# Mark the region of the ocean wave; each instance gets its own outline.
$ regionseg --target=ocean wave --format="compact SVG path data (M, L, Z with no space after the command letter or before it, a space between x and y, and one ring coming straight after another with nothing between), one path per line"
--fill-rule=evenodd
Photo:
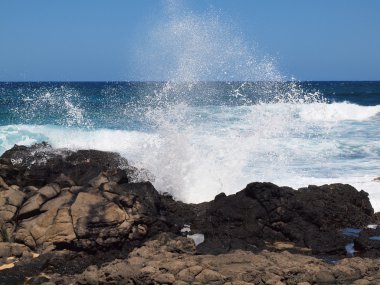
M327 121L331 122L342 121L365 121L370 119L380 113L380 105L374 106L363 106L354 104L347 102L342 102L338 103L333 103L329 104L321 103L303 104L300 110L300 117L305 120L312 121Z
M137 148L142 149L145 144L154 139L155 135L136 131L131 131L104 129L91 129L72 128L50 125L9 125L5 126L0 126L0 154L11 147L15 144L22 145L30 145L37 142L46 141L53 145L56 148L83 149L94 149L106 151L114 151L122 153L131 154Z
M376 122L362 124L352 123L338 124L339 128L331 127L331 121L326 126L322 121L307 121L297 114L310 107L319 108L318 104L303 105L281 104L267 104L226 109L222 107L211 112L204 112L198 108L189 111L189 115L198 118L199 122L187 126L188 120L184 119L183 124L167 126L155 131L141 131L105 129L94 129L48 125L12 125L0 126L0 154L15 144L30 145L37 142L46 141L56 148L83 149L93 149L118 152L137 167L146 169L152 173L154 186L161 191L169 191L177 198L187 202L203 202L211 199L220 192L231 194L243 188L248 183L254 181L269 181L295 187L305 186L313 181L309 178L316 176L331 182L344 181L343 177L356 176L379 176L378 156L380 152L380 145L375 132L367 133L373 137L362 136L370 128L376 128ZM296 182L302 180L305 184L300 185Z

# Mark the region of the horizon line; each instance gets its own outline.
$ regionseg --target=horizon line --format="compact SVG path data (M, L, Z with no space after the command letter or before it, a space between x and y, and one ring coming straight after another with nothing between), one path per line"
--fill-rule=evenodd
M264 82L267 83L278 83L301 82L380 82L380 78L379 80L286 80L282 81L248 80L210 80L188 81L183 81L161 80L98 80L72 80L74 81L66 80L46 80L16 81L11 80L9 81L0 81L0 83L165 83L169 82L176 83L224 83L245 83L243 82L252 83L260 83Z

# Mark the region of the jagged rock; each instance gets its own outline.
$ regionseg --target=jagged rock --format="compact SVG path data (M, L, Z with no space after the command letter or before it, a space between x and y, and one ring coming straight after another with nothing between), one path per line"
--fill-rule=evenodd
M25 197L24 193L18 190L11 188L6 188L9 190L0 191L0 221L5 221L3 222L11 221L15 216L18 209L21 205L22 204Z
M5 152L1 157L1 164L5 166L0 168L1 175L8 183L23 186L35 186L40 187L52 182L62 183L62 177L69 177L71 181L65 180L70 184L75 183L75 185L87 185L89 180L99 175L102 171L106 171L110 177L116 177L111 179L125 183L129 181L129 177L133 175L136 170L128 166L128 161L116 153L105 152L94 150L79 150L75 152L64 149L54 149L46 143L42 143L28 147L15 145L13 148ZM125 170L117 169L122 166ZM68 187L68 185L62 185L62 187Z
M4 177L0 182L3 189L0 193L0 221L4 226L6 222L15 223L15 228L8 238L24 244L36 250L42 250L56 244L65 247L77 246L90 249L99 245L108 246L130 239L139 239L146 236L148 229L143 220L145 208L141 206L134 192L134 186L130 185L120 188L117 183L128 183L130 170L123 170L117 167L128 167L127 161L117 154L97 151L82 151L54 150L49 145L42 143L31 147L17 146L4 153L1 159ZM110 191L107 195L99 188L106 183L111 183L117 194ZM7 186L16 182L21 186L22 191L18 190L18 186ZM146 187L141 183L142 188ZM147 210L152 206L148 205Z
M0 242L0 258L15 256L15 257L19 257L25 252L30 251L28 247L24 245L16 243L4 242Z
M55 150L45 143L30 147L16 146L5 153L0 159L0 241L19 244L42 253L30 270L52 272L63 275L55 281L66 283L123 283L134 282L138 284L155 283L180 284L186 282L217 284L281 284L350 282L374 272L379 263L361 259L354 263L349 260L340 262L333 266L313 258L283 252L288 249L294 253L311 253L342 257L346 254L345 245L349 242L355 242L355 248L362 256L380 257L380 241L368 239L378 233L365 230L357 237L344 236L341 230L346 227L364 227L376 219L366 193L344 184L335 184L302 188L297 191L287 187L279 187L271 183L251 183L243 190L233 195L218 194L213 201L197 204L187 204L174 200L171 196L158 193L150 182L132 183L132 174L138 170L128 167L127 161L117 154L98 151L83 151ZM17 278L33 275L26 265L19 265L7 272L18 272ZM183 235L204 234L204 241L195 247L194 241ZM10 254L12 246L8 243L3 246L4 253ZM81 260L79 270L70 260ZM185 224L189 225L189 232L180 232ZM85 268L96 263L97 267L89 268L81 275ZM262 249L269 249L280 253L268 252ZM24 268L21 273L18 268Z
M40 209L41 205L43 204L50 199L54 198L56 196L61 192L60 188L58 184L48 184L37 191L37 193L27 200L21 209L19 213L19 218L23 219L34 216L41 212Z
M271 183L251 183L243 190L233 195L218 198L208 203L200 204L196 210L190 211L181 205L177 211L183 210L189 214L186 223L191 223L191 228L205 234L205 242L199 245L198 249L203 252L212 251L216 253L224 252L236 248L253 250L264 246L263 242L272 243L279 241L293 242L299 247L311 248L315 253L337 253L344 254L344 246L347 242L347 238L340 234L338 229L349 227L362 227L370 223L374 211L369 203L368 194L363 191L359 192L349 185L338 184L326 185L320 187L312 186L295 191L287 187L279 187ZM183 215L176 213L177 219Z
M347 258L332 264L313 257L285 252L270 252L265 250L256 254L250 252L238 250L226 254L216 255L198 255L194 253L177 253L172 251L168 245L172 243L185 242L185 238L171 238L168 234L157 236L157 239L145 242L141 248L136 248L122 259L118 258L100 265L89 265L83 273L71 274L58 274L50 271L51 281L60 284L131 284L165 284L235 284L239 285L250 284L298 284L302 285L311 284L378 284L380 280L378 269L380 265L380 259ZM47 261L49 268L56 267L53 260ZM82 256L83 261L86 262L86 256ZM169 266L176 263L181 266ZM59 272L65 272L61 267ZM67 255L68 260L72 255Z
M128 214L114 203L107 200L101 196L87 193L80 192L75 201L71 207L71 213L73 221L73 225L77 236L79 239L84 238L91 239L101 245L108 243L114 243L123 239L125 239L126 234L130 231L133 220L130 220Z
M3 182L7 185L17 181L24 192L11 188L0 192L0 218L6 222L17 222L14 236L9 237L36 249L53 244L91 248L98 246L108 246L129 241L142 240L163 231L168 231L178 234L183 224L191 224L192 232L204 234L206 240L197 247L198 252L226 252L233 249L242 249L255 250L266 247L278 248L278 241L293 245L290 249L309 248L316 253L345 254L344 247L348 240L338 231L345 227L362 227L371 221L373 211L365 192L359 192L349 185L338 184L321 186L311 186L296 191L287 187L279 187L270 183L251 183L243 190L233 195L227 196L221 193L211 202L194 205L174 201L170 196L160 195L150 183L129 183L128 172L118 167L122 164L125 168L127 162L116 154L97 151L81 151L55 150L45 143L30 147L16 146L1 157L2 164L7 166Z

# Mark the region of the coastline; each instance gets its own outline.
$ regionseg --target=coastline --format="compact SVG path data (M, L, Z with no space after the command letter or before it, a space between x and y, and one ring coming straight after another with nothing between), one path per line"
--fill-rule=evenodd
M310 284L345 284L360 280L361 284L377 284L380 280L377 270L380 266L380 241L373 237L380 236L380 231L373 225L379 223L378 214L374 213L366 192L357 190L349 185L335 184L302 188L296 191L288 187L279 187L271 183L249 183L245 189L233 195L218 194L213 201L196 204L183 203L164 193L158 193L150 182L135 182L139 170L130 166L127 160L116 153L88 150L75 151L54 149L45 143L30 146L15 146L0 157L0 218L2 230L0 248L1 284L42 284L47 281L51 284L299 284L306 281Z

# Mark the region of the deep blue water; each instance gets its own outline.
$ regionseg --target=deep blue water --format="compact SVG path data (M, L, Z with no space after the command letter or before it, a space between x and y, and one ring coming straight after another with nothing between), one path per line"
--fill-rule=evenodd
M165 83L159 82L21 82L0 83L0 125L17 124L49 124L66 125L67 121L65 117L67 110L64 99L85 111L83 115L87 121L93 122L92 127L134 129L142 127L139 116L134 112L128 113L127 108L135 103L141 102L145 96L154 96L154 92L159 92ZM329 102L341 102L345 101L363 106L373 106L380 105L380 82L300 82L300 87L306 92L318 92ZM220 106L242 104L233 96L233 92L243 84L239 82L201 82L194 85L186 90L186 102L192 105L201 106L215 105ZM278 88L266 88L266 84L251 83L244 86L241 91L255 104L258 100L269 101L277 94L273 94ZM123 120L116 120L114 114L118 116L123 113ZM52 98L41 98L50 92Z

